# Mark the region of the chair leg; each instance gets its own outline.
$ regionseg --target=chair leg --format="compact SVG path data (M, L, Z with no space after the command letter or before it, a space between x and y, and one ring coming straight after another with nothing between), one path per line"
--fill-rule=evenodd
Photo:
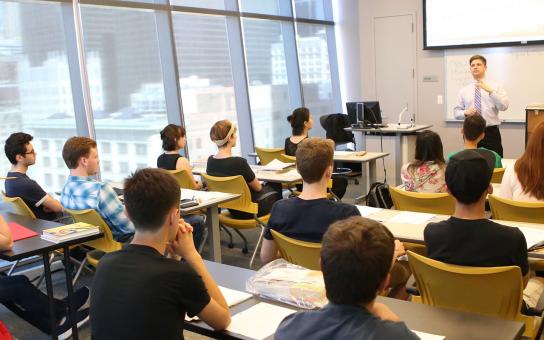
M73 279L72 284L73 285L75 285L76 282L81 273L81 272L86 264L87 263L87 259L85 258L79 265L78 269ZM69 259L75 262L75 260L72 260L71 258Z
M7 273L7 276L11 276L13 272L19 263L20 260L16 260L14 264L11 267Z
M36 287L40 288L39 287L43 281L45 277L45 270L40 276L37 281L36 286ZM54 252L53 254L52 252L49 257L49 262L52 263L55 256Z
M231 232L225 227L221 225L220 228L220 229L224 231L228 234L229 238L228 248L232 248L234 247L233 240L233 236Z
M262 242L264 233L264 228L261 224L261 230L259 238L252 256L251 261L250 259L249 269L252 269L253 263L256 256L256 254Z
M242 252L245 254L248 253L248 243L246 237L237 229L233 228L234 232L235 232L242 238L244 246L243 244Z
M198 252L199 254L202 253L203 248L207 242L208 240L208 231L206 227L203 232L203 237L201 242L199 246L198 247Z

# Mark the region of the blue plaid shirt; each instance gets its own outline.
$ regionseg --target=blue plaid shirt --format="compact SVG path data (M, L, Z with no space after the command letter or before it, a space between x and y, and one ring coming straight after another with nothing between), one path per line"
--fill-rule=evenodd
M97 211L109 226L115 240L119 239L124 240L129 235L134 235L134 227L132 223L125 214L123 205L112 188L106 184L95 180L91 177L73 176L69 176L62 190L61 197L61 203L64 208L76 210L93 209Z

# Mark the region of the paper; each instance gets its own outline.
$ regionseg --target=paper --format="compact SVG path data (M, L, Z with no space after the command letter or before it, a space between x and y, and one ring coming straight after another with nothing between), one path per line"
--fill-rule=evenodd
M445 336L441 336L433 334L423 332L412 330L421 340L440 340L445 339Z
M526 227L518 227L525 237L527 246L529 248L534 245L540 242L544 241L544 230Z
M246 300L250 299L253 295L248 293L236 290L230 289L225 287L219 286L219 288L229 307L235 306L236 305ZM185 315L185 320L188 321L199 320L198 316L196 316L192 318L187 315Z
M221 192L209 191L200 191L188 189L181 189L181 195L180 199L195 199L200 202L206 202L215 199L221 198L225 196L226 194Z
M237 314L232 317L231 322L227 330L253 339L264 339L274 334L280 323L284 318L291 314L296 312L295 310L277 306L261 302L244 311Z
M415 212L403 211L393 216L395 217L390 218L387 222L393 223L412 224L422 224L426 223L437 215L433 214Z
M334 156L341 157L345 157L354 156L352 157L360 156L364 156L366 153L366 151L334 151Z
M261 168L262 171L277 171L282 170L286 168L290 167L294 165L294 163L285 163L277 159L274 159L269 163Z
M367 217L379 211L383 210L384 209L372 207L356 205L356 206L360 213L362 217Z

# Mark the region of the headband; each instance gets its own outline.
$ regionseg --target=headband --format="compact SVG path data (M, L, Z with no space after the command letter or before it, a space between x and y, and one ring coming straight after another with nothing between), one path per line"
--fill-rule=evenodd
M219 147L220 147L226 144L230 138L234 133L236 130L236 126L234 123L230 122L231 126L227 134L223 139L219 140L213 140L214 143Z

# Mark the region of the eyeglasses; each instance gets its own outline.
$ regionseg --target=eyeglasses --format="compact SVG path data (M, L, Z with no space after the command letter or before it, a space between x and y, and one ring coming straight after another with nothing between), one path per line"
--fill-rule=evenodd
M35 151L33 148L31 151L23 153L26 155L29 154L35 155Z

